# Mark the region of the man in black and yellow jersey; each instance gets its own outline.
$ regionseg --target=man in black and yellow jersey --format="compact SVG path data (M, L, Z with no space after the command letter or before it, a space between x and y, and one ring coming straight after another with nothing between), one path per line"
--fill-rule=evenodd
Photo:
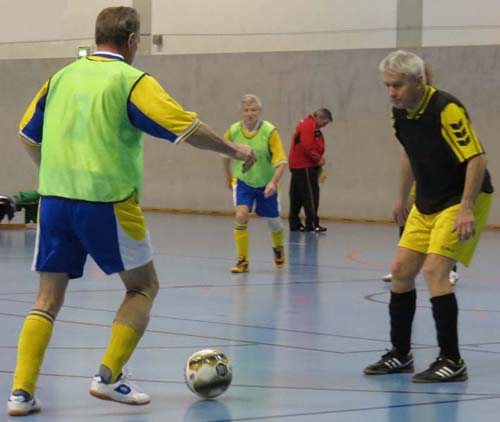
M401 162L401 180L398 198L393 209L394 218L400 226L406 224L392 266L391 298L389 306L392 349L377 362L365 368L364 373L371 375L414 372L411 349L411 329L416 307L415 277L421 270L429 288L440 354L428 369L415 375L412 382L438 382L465 381L468 377L466 366L459 352L457 323L458 307L453 287L448 280L450 271L457 261L469 265L490 209L493 191L484 150L475 133L466 110L459 100L449 94L426 84L424 60L412 53L400 50L388 55L381 63L380 68L393 108L393 124L395 135L403 147ZM406 203L413 181L417 183L415 202L408 215Z

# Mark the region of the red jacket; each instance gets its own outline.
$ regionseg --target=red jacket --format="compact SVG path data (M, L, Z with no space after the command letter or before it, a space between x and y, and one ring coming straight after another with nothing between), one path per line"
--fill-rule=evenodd
M324 139L320 130L317 126L313 116L310 115L299 122L292 138L289 156L289 168L309 168L318 166L325 151Z

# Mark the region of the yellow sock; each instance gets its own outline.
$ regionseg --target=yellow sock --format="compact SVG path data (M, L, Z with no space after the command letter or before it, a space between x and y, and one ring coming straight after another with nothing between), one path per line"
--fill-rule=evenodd
M112 326L111 337L106 351L102 360L101 364L107 367L111 372L111 383L114 383L121 372L123 367L127 362L135 349L141 337L134 329L124 324L114 323Z
M284 235L284 231L283 229L278 232L273 232L271 231L272 240L273 244L273 247L282 247L283 245Z
M12 391L23 390L34 396L36 384L45 353L51 337L53 329L54 317L48 313L44 311L34 309L27 315L19 337L18 346L17 362L14 374Z
M248 260L248 249L249 239L248 228L247 224L243 224L235 223L234 232L234 236L236 247L238 257L242 257Z

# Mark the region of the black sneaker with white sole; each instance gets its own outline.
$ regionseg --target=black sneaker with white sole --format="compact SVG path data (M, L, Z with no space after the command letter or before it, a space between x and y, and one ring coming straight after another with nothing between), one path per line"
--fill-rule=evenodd
M399 353L394 348L382 356L380 360L368 366L364 369L364 373L368 375L381 375L403 373L411 373L414 371L413 356L411 352L405 355Z
M428 369L417 374L412 378L412 382L419 383L430 383L453 382L462 382L468 379L467 369L463 359L456 361L440 355L430 366Z

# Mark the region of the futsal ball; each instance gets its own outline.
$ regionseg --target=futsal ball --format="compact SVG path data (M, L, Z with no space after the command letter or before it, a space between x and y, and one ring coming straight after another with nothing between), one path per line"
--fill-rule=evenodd
M201 397L206 398L214 398L224 393L230 386L232 379L232 368L230 360L222 353L218 351L209 349L205 349L197 352L190 356L186 362L184 374L186 384L191 391Z

